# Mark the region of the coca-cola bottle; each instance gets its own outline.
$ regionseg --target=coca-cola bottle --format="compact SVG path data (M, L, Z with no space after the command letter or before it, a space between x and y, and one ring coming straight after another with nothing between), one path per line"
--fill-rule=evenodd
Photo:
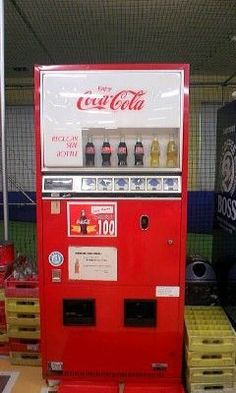
M74 270L75 275L76 274L79 274L80 272L80 263L78 259L76 259Z
M134 150L135 166L141 166L145 163L143 163L144 153L144 148L140 137L138 137L135 145Z
M102 166L111 166L111 147L109 141L107 137L105 137L103 143L101 151L102 159Z
M120 140L118 147L117 153L118 159L118 166L127 166L127 160L128 152L126 143L124 138L123 136Z
M89 223L89 221L86 216L85 211L86 210L82 209L80 214L80 218L75 222L80 225L80 233L84 235L88 234L87 233L87 227Z
M89 137L87 143L85 147L85 165L91 167L95 165L95 147L93 143L92 137Z

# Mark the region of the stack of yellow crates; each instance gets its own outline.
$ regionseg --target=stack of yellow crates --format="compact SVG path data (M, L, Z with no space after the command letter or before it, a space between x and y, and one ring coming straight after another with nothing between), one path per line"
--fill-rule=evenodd
M212 393L236 393L235 366L235 333L224 311L221 307L209 306L186 306L185 311L185 333L186 355L186 379L187 389L189 393L202 393L208 391Z
M40 314L39 301L38 297L31 297L38 292L38 282L25 281L27 282L13 280L11 276L9 279L5 281L5 306L6 310L7 332L9 338L10 348L10 360L12 364L19 365L29 365L36 366L41 364L40 343Z

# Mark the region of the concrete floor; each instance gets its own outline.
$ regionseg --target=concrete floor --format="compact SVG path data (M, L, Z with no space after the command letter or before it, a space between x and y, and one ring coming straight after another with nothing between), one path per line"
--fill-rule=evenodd
M41 374L42 372L41 367L17 366L11 365L7 357L3 359L0 359L0 371L19 372L19 375L13 387L9 393L43 393L47 391L45 382L42 378Z

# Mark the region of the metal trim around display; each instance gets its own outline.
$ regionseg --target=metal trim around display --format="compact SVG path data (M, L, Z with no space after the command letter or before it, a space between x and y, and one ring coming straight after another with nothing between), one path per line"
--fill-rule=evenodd
M43 193L42 196L43 199L51 199L55 200L62 199L60 200L72 199L76 199L81 198L86 199L97 198L107 200L107 198L124 199L124 198L143 199L151 199L149 198L161 200L162 199L181 199L181 194L179 193L172 193L174 194L168 193L159 194L151 193L127 193L123 192L121 193L107 193L104 197L104 193L89 193L83 194L79 193L65 194L61 193L56 195L55 193Z
M108 65L90 65L82 66L84 65L54 66L45 67L38 66L37 69L39 71L40 85L41 89L40 90L39 102L40 106L40 125L41 131L43 126L43 101L44 97L43 92L43 77L47 74L51 75L54 74L58 76L62 75L79 73L84 72L90 72L91 74L98 73L107 73L116 71L123 72L130 72L131 74L136 72L158 73L177 73L181 75L180 90L180 110L179 117L180 115L179 138L179 164L178 168L173 167L170 171L177 172L182 170L183 139L184 106L184 100L185 90L184 86L185 74L188 70L188 66L179 64L175 65L165 64L116 64ZM44 152L45 137L44 132L41 132L40 140L42 152L41 157L41 170L46 172L61 171L67 172L70 171L78 171L78 169L85 172L90 170L90 168L72 165L73 166L53 166L45 165L44 162L45 150ZM103 172L106 168L95 167L97 172ZM119 168L122 172L131 169L127 168ZM111 168L111 170L115 170L117 168ZM149 167L144 169L149 171ZM133 171L137 171L135 167ZM164 167L162 171L166 171ZM167 168L167 172L171 169ZM154 169L151 167L150 171Z

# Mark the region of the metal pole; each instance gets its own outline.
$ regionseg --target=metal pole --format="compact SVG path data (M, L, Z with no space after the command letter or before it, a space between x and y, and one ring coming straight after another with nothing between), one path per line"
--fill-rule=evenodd
M1 127L2 159L2 176L3 198L3 208L4 230L4 240L9 240L9 233L8 226L9 222L8 211L8 197L7 176L6 153L5 123L5 77L4 46L4 0L0 0L0 93L1 97L0 110L1 123L0 127Z

